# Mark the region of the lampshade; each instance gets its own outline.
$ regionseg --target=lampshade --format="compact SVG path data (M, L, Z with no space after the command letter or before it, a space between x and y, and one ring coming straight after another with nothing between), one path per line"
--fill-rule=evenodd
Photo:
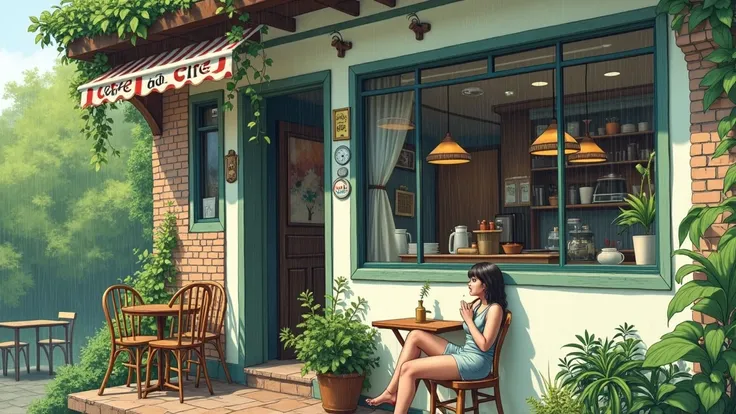
M529 150L531 155L544 156L557 156L557 122L553 119L551 123L543 133L534 141ZM580 151L580 144L572 136L565 132L564 133L564 154L566 155L573 154Z
M469 163L471 156L451 137L449 131L439 145L426 157L426 161L431 164L448 165Z
M568 159L570 163L598 163L607 161L607 155L594 141L591 137L586 135L581 141L580 146L580 151L576 153L569 155Z
M416 129L415 128L414 124L410 122L410 120L404 118L392 117L387 118L383 118L378 121L378 127L383 129L390 130L398 130L403 131Z

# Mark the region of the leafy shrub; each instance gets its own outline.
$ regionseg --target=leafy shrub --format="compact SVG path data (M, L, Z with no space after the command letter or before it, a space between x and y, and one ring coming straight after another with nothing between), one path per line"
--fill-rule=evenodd
M531 409L534 414L583 414L583 405L575 396L571 386L563 386L558 377L552 380L549 371L547 377L542 377L544 388L541 401L531 397L526 400Z
M302 376L311 371L323 374L328 373L339 375L356 373L365 374L364 387L370 387L369 377L372 369L378 367L379 358L375 356L377 331L360 322L360 315L365 313L367 301L361 297L344 311L338 308L346 304L339 298L348 291L346 277L339 277L333 289L335 296L325 295L331 306L324 308L322 316L316 312L322 307L314 302L313 292L307 290L300 294L299 300L309 311L302 315L304 321L297 325L304 332L295 336L289 328L283 328L280 335L285 348L292 347L296 350L297 358L305 364L302 370Z

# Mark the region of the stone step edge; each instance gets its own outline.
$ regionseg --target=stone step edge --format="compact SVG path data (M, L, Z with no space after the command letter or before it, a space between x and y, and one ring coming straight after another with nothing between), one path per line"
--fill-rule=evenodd
M307 383L303 382L299 382L283 379L250 374L246 374L246 384L248 387L297 396L313 398L314 394L312 382Z
M245 368L244 372L248 376L252 376L281 381L285 381L297 383L307 385L312 385L314 379L316 379L316 374L312 373L311 372L304 376L297 374L287 375L249 368Z

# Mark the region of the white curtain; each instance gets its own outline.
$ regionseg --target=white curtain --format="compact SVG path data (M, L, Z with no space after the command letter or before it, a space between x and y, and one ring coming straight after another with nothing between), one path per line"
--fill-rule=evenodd
M367 228L368 232L367 261L379 262L398 261L398 247L394 239L395 225L393 218L393 213L385 187L391 176L404 144L407 132L403 130L386 130L378 127L379 121L386 118L401 118L408 122L411 118L411 114L413 102L413 92L403 92L377 96L368 98L367 107L368 111L366 144L367 150L368 206L368 215ZM400 86L400 76L392 76L366 81L370 89L386 88Z

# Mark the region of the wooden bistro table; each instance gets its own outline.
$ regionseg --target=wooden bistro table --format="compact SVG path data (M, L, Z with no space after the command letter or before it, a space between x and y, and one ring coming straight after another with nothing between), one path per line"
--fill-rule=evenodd
M57 326L63 326L65 331L65 341L69 343L68 332L68 321L60 320L27 320L21 321L0 322L0 328L8 328L14 330L15 353L14 358L15 380L19 382L20 378L19 350L20 348L20 329L35 328L36 340L36 357L37 363L36 370L40 372L40 355L39 332L39 328L44 327L49 327L49 344L51 346L52 334L52 327ZM49 375L53 375L53 365L52 358L49 358ZM53 348L49 346L49 352L53 352Z
M415 318L410 318L394 319L390 320L374 321L372 324L373 327L381 329L390 329L394 334L402 347L405 345L405 340L399 331L405 330L406 331L419 330L431 333L435 335L450 332L461 330L463 329L463 322L461 321L427 319L427 321L422 323L416 322ZM431 391L430 381L426 379L422 380L430 393Z
M167 316L178 316L179 312L179 305L177 304L172 307L166 304L148 304L146 305L137 305L124 307L120 310L125 314L143 317L155 317L157 328L157 339L160 340L164 339L164 334ZM164 367L164 356L165 352L160 348L158 351L158 383L154 386L141 390L145 392L158 389L163 391ZM183 309L186 313L193 313L199 310L199 306L195 307L184 306Z

